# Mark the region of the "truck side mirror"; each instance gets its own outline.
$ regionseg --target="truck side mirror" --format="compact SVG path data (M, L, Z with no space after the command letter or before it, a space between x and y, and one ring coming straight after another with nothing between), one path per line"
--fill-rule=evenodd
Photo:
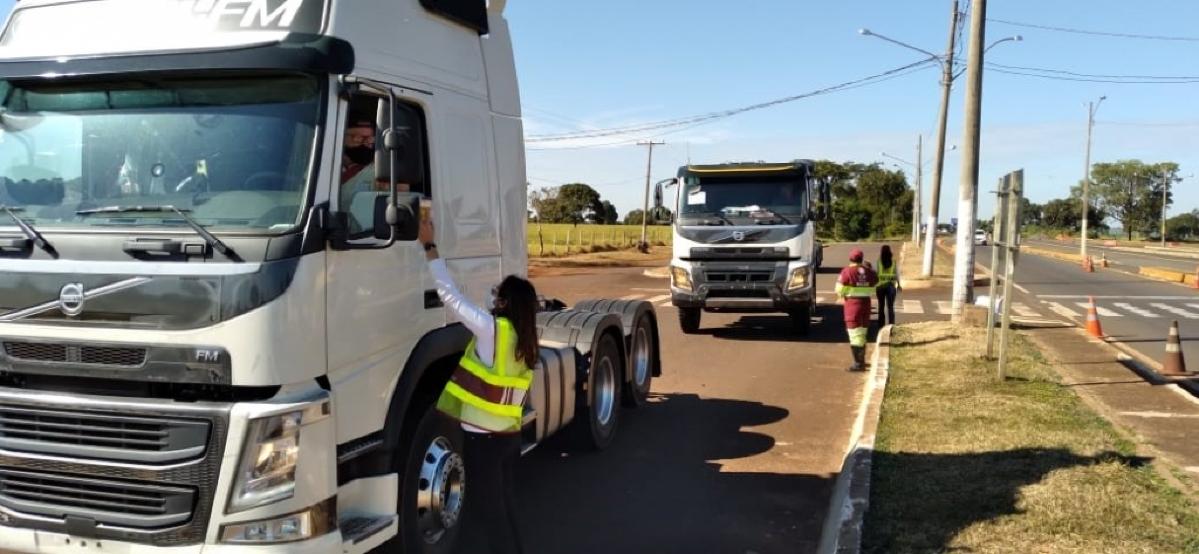
M419 227L420 201L421 197L420 193L397 193L396 202L392 202L389 196L385 195L376 196L374 210L374 238L382 240L387 240L391 238L394 230L397 241L409 241L417 239Z

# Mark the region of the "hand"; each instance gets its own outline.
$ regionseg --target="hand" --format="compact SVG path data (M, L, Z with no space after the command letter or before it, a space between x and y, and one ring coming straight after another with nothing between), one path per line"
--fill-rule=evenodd
M429 217L421 218L418 234L418 240L423 245L427 245L433 243L435 238L435 230L432 218L432 214L430 210Z

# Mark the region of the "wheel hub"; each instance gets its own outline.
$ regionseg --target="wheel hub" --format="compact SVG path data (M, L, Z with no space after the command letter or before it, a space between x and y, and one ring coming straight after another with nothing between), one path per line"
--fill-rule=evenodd
M636 334L636 338L634 342L634 370L635 384L639 387L643 387L649 378L651 360L650 353L648 331L643 327L638 327Z
M597 420L601 425L606 426L610 424L614 412L615 394L615 372L610 358L604 356L598 365L595 377L596 388L595 395L596 406L595 411Z
M459 520L462 512L465 489L465 469L463 457L453 450L449 440L439 436L431 441L423 457L418 483L417 506L418 521L421 535L428 544L436 544L446 531L454 527Z

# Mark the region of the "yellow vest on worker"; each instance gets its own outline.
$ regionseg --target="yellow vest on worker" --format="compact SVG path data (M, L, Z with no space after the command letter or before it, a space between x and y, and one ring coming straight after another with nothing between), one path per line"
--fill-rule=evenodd
M875 296L876 286L864 286L848 285L842 284L839 277L834 290L836 295L845 298L872 298ZM847 267L852 268L857 268L862 267L858 264L852 263Z
M489 367L478 358L473 337L437 403L437 409L448 416L478 428L496 433L514 433L520 431L523 412L523 398L531 385L532 373L524 362L517 360L515 353L517 336L511 322L505 318L496 318L496 340L493 366Z
M889 267L883 265L880 260L877 273L878 279L878 287L883 288L895 281L897 273L894 263Z

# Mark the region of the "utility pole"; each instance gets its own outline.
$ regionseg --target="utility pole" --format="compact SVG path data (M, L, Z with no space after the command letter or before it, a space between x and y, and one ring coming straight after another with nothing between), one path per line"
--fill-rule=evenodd
M649 246L647 241L648 207L652 167L653 147L659 145L664 145L665 141L658 141L648 140L646 141L639 141L636 145L648 147L648 156L646 178L645 193L643 207L641 236L638 248L643 252L648 252Z
M1161 230L1160 229L1161 241L1161 247L1166 247L1166 223L1167 207L1168 191L1170 184L1170 180L1169 175L1166 175L1163 182L1162 201Z
M937 141L933 176L932 193L924 245L922 275L930 278L933 274L936 235L945 152L948 113L953 76L953 59L959 14L958 0L953 0L947 50L942 63L942 94L939 115Z
M920 226L922 206L922 173L923 169L922 146L922 134L918 136L916 166L916 175L915 194L913 202L913 235L912 239L915 246L919 247L920 235Z
M979 171L981 112L985 34L986 0L974 0L972 6L970 40L968 57L965 108L966 112L959 198L957 241L952 302L953 319L957 322L962 321L966 305L973 300L974 252L973 234L977 223L975 213Z
M1091 157L1092 135L1095 114L1100 104L1105 100L1107 96L1101 96L1098 102L1088 102L1088 115L1086 149L1082 199L1082 212L1080 258L1085 262L1087 257L1088 225L1090 209L1089 196L1089 188L1091 180Z

